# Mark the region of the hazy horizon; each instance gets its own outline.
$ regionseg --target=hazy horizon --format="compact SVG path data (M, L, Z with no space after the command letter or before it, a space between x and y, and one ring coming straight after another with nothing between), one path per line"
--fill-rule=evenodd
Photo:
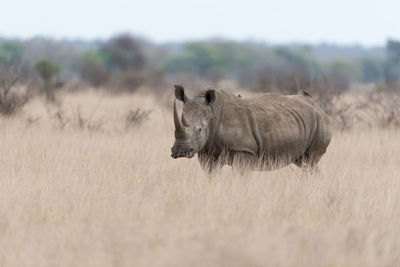
M105 42L115 37L127 34L158 45L177 45L188 42L197 42L219 40L226 41L230 41L242 43L259 44L269 46L293 46L300 45L321 46L346 47L350 48L355 47L360 47L366 49L377 49L384 48L387 40L391 40L392 38L385 39L382 43L370 45L356 42L352 43L344 43L322 40L317 42L297 41L277 42L273 42L266 40L252 38L242 39L236 39L223 36L207 36L199 38L194 38L175 40L171 40L159 41L152 39L147 36L138 34L134 32L120 31L104 37L95 38L73 37L59 37L51 35L35 35L26 37L22 37L9 35L0 35L0 39L26 41L37 39L46 39L55 41L78 42Z
M131 33L157 43L165 43L214 38L219 37L226 39L240 41L252 40L272 44L303 43L311 44L358 45L369 47L382 46L389 38L400 39L400 32L396 31L396 25L400 25L400 18L396 14L400 7L400 3L388 0L382 1L378 4L371 1L354 0L350 3L343 0L327 3L315 0L297 2L285 0L279 2L250 0L243 4L222 0L217 3L210 0L199 1L195 0L184 1L172 0L167 3L155 1L140 2L123 0L107 1L92 1L78 2L77 0L65 1L55 3L49 0L40 0L33 2L18 0L3 4L5 12L0 18L0 37L26 39L38 36L58 39L77 40L102 40L107 39L119 33Z

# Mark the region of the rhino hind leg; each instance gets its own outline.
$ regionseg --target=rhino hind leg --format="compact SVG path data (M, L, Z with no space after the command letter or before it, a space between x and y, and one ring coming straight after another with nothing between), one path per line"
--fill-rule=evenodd
M293 163L304 170L308 172L315 173L320 173L318 166L318 163L323 155L324 155L329 144L332 136L330 123L323 120L318 116L317 124L317 128L312 142L308 149L297 159Z
M293 163L304 171L308 173L315 174L319 174L320 172L318 165L318 163L320 159L324 153L320 153L317 151L311 151L307 150L303 155L296 159Z

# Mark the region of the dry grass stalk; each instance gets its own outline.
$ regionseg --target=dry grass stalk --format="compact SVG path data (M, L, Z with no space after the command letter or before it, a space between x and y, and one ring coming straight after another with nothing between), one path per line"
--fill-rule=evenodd
M140 108L138 108L134 110L131 110L127 113L125 122L126 128L135 127L141 126L143 123L149 119L149 116L152 112L152 110L143 110Z
M1 146L0 163L0 258L1 266L212 266L397 266L400 260L400 191L398 146L400 148L399 130L392 128L335 132L332 142L320 165L323 176L306 175L296 168L285 168L271 172L252 172L243 177L226 167L216 176L210 179L204 174L196 160L173 160L170 156L174 128L170 110L162 111L169 115L165 119L154 101L147 97L136 96L127 101L124 97L107 98L96 113L113 115L123 121L117 109L145 103L147 108L155 108L151 119L136 131L105 134L94 134L72 126L69 131L53 131L42 116L41 123L24 131L25 120L18 118L11 120L0 119L3 129L0 133ZM95 105L93 95L84 93L65 97L72 103L78 103L84 107ZM36 102L27 107L29 114L44 114L42 102ZM90 118L90 113L82 108L80 118ZM72 124L77 124L77 119L69 115Z

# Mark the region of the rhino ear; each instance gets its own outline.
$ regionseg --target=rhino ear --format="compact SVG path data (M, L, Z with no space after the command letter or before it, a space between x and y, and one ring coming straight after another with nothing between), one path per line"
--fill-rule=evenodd
M185 93L184 87L180 85L174 85L175 89L175 95L176 99L177 99L185 103L186 102L188 98L186 94Z
M216 96L215 94L215 90L211 89L209 91L208 89L205 93L205 97L207 105L208 104L212 104L215 100Z

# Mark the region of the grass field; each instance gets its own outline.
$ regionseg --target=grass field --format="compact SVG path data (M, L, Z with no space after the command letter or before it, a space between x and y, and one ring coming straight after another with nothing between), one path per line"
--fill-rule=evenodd
M0 266L255 266L400 266L400 130L355 130L351 132L336 132L326 154L319 163L323 176L307 176L293 165L273 172L255 172L246 177L241 177L226 167L219 176L209 180L202 171L196 159L172 159L169 152L173 142L173 126L171 108L167 109L149 96L134 95L113 97L87 92L63 97L63 114L68 122L62 130L51 107L47 107L38 99L27 105L22 114L12 119L0 119ZM148 120L140 127L125 128L125 116L128 110L138 108L153 109ZM97 121L101 126L92 130L86 126ZM78 105L81 118L77 120Z

